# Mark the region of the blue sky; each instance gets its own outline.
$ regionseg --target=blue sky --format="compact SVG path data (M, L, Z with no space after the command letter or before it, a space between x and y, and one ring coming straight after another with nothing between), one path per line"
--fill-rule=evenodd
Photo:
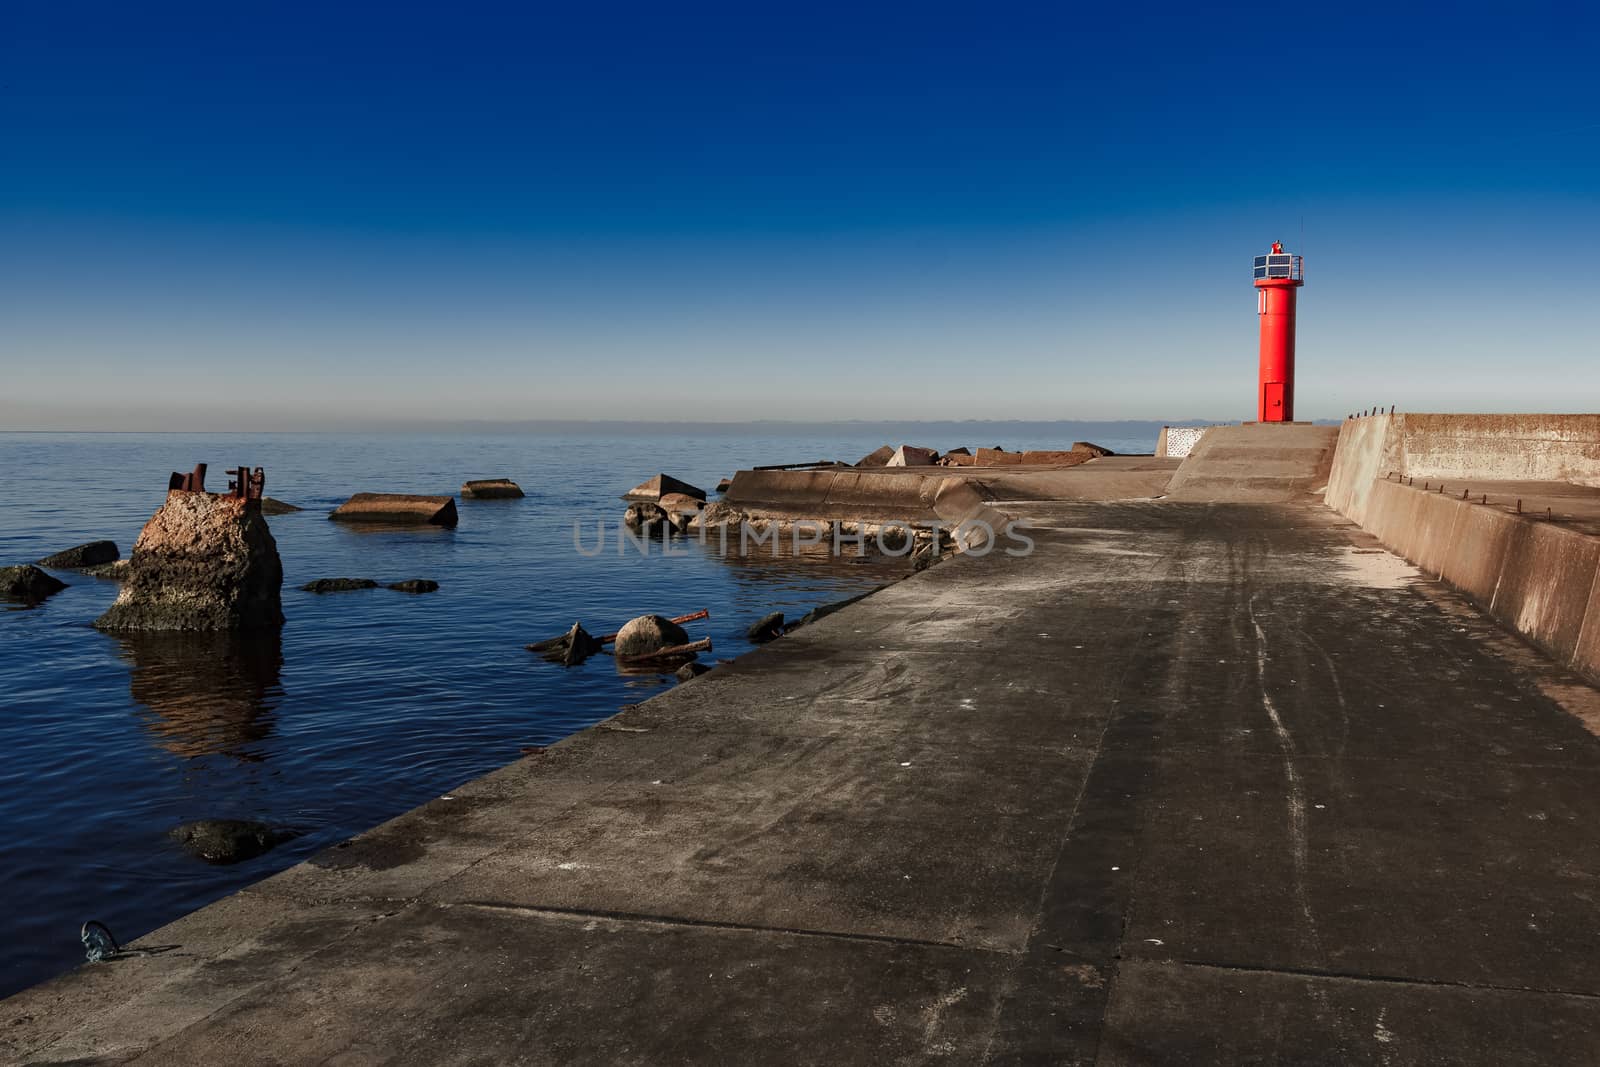
M1257 324L1248 261L1276 237L1308 257L1301 305L1299 415L1324 418L1379 403L1414 410L1600 410L1600 16L1578 4L1448 13L1325 5L1174 9L996 5L344 7L55 4L11 8L0 31L0 428L215 427L219 408L251 430L428 419L1243 418L1253 415Z

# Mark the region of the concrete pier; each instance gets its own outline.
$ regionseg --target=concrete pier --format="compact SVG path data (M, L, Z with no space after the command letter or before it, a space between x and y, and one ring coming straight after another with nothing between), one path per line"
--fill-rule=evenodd
M1600 1062L1600 747L1596 691L1313 496L1265 504L1088 499L997 502L1032 527L1033 555L962 555L141 939L155 953L83 968L0 1005L0 1056L31 1063L781 1063ZM1098 497L1142 495L1153 470L1101 460L1070 470Z

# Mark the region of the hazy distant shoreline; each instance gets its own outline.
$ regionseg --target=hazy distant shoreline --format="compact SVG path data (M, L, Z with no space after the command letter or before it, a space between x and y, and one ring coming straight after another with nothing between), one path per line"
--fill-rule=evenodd
M886 441L904 439L915 443L915 435L973 437L976 444L985 433L1004 436L1031 435L1050 438L1074 436L1090 441L1096 435L1108 438L1154 438L1163 426L1201 426L1218 424L1219 420L1190 419L1176 420L761 420L715 422L620 420L389 420L339 425L283 426L264 422L261 426L205 424L174 427L170 422L149 425L133 424L108 428L76 424L12 427L0 423L0 433L208 434L399 433L413 434L454 433L581 435L601 436L628 433L731 435L882 434Z

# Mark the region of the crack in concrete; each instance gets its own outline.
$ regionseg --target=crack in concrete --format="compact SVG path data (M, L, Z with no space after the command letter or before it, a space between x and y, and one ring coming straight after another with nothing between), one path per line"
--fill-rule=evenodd
M1490 992L1569 997L1586 1000L1600 1000L1600 992L1471 982L1460 980L1438 979L1339 971L1315 968L1280 967L1200 960L1162 960L1133 958L1130 962L1159 965L1175 965L1192 968L1345 982L1394 984L1408 986L1454 988Z
M769 926L677 916L607 910L528 905L489 901L457 901L453 902L427 902L427 906L444 910L456 908L565 919L585 919L634 924L699 928L748 933L789 936L941 949L1008 957L1021 957L1025 950L1009 950L977 945L883 934L820 930L798 927Z

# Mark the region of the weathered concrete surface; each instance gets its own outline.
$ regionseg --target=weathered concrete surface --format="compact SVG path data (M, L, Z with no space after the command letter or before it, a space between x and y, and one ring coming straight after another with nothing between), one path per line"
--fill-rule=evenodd
M684 494L702 501L707 499L705 491L681 480L665 474L658 474L637 486L621 497L624 501L634 502L657 503L667 494Z
M1296 423L1248 423L1243 425L1210 427L1185 458L1169 484L1167 496L1177 501L1282 502L1302 499L1326 489L1340 428Z
M1362 495L1342 494L1368 530L1394 551L1473 598L1486 611L1545 650L1554 658L1595 681L1600 681L1600 500L1600 490L1557 483L1467 481L1437 492L1427 480L1376 478Z
M998 503L1060 501L1107 501L1157 498L1165 493L1174 473L1181 465L1181 459L1144 456L1115 456L1096 459L1070 469L1032 470L1016 468L972 472L974 481L982 486Z
M385 525L429 525L455 528L459 519L454 497L441 495L394 494L384 493L356 493L329 515L332 520L353 523L371 523Z
M740 471L723 499L734 509L754 517L869 521L943 521L950 507L939 508L940 497L963 486L987 500L1102 500L1147 498L1161 495L1182 461L1142 456L1095 457L1080 451L1069 464L1008 465L976 467L927 467L792 471Z
M1045 504L1027 513L1039 548L1031 558L959 556L168 927L139 943L173 951L83 969L0 1005L0 1056L26 1062L255 1063L1040 1062L1578 1063L1600 1061L1600 837L1600 743L1574 715L1600 722L1594 694L1322 507L1151 504Z
M141 531L132 552L123 585L116 600L93 624L106 631L221 631L266 629L281 626L285 620L281 606L282 565L269 526L260 509L242 498L199 492L172 491Z
M1397 413L1349 419L1343 425L1326 499L1328 504L1359 523L1365 521L1365 497L1374 479L1393 473L1433 483L1518 482L1569 483L1576 486L1600 487L1600 415L1518 415Z
M492 479L468 480L461 485L460 494L463 499L514 499L523 498L525 494L518 483L509 479L500 478Z
M1395 419L1402 416L1380 415L1348 419L1341 426L1324 499L1325 503L1358 524L1365 526L1368 500L1374 481L1388 474L1404 474L1404 462L1399 449L1399 437L1391 431Z
M1553 481L1600 487L1600 415L1496 414L1447 414L1405 413L1394 416L1397 445L1404 471L1419 478L1453 480L1472 478Z

